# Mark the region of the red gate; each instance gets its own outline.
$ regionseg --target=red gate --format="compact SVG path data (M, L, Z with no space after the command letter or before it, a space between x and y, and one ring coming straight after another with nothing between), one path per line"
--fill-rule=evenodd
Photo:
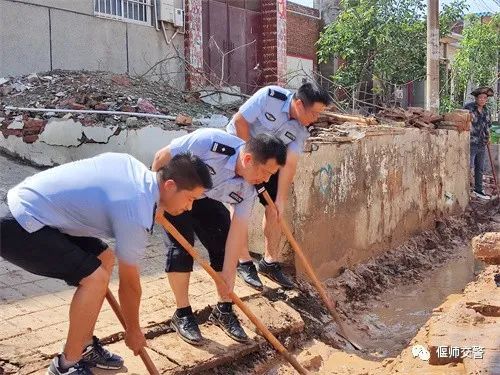
M260 86L261 80L260 58L261 42L261 23L260 0L203 0L203 17L202 22L204 65L205 72L213 83L218 83L222 80L226 84L239 86L242 92L249 94L254 92Z

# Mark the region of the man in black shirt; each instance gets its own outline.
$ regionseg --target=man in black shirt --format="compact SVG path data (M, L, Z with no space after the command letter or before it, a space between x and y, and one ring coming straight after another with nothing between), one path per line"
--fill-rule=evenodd
M491 122L491 114L486 105L489 96L493 96L493 90L488 87L480 87L472 92L471 95L475 96L475 101L465 105L463 108L469 110L472 116L472 126L470 132L470 162L471 166L474 170L474 194L481 199L489 200L491 198L483 191L483 169L486 152L486 146L489 142Z

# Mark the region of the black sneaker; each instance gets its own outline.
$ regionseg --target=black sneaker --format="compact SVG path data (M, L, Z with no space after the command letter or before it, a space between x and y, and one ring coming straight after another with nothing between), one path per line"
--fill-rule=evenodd
M111 369L115 370L120 369L123 367L124 362L123 358L117 355L112 353L104 348L97 337L93 336L93 343L87 346L84 350L81 361L85 363L88 367L96 367L104 369Z
M65 370L62 369L60 365L60 354L59 356L54 357L48 369L47 370L46 375L93 375L92 371L89 368L83 361L80 361L71 367Z
M270 263L265 262L262 258L258 263L258 272L266 276L277 283L281 286L286 289L291 289L296 288L294 284L283 272L280 264L276 262Z
M238 263L237 271L238 275L246 284L255 289L261 291L263 290L263 285L258 275L257 270L252 260L244 263Z
M209 321L221 328L228 336L237 341L243 343L247 342L249 338L245 332L235 314L232 310L228 312L222 312L216 305L209 317Z
M178 317L176 313L173 314L170 325L172 329L174 329L180 337L182 339L188 343L194 345L201 345L203 339L194 314L190 314L186 316L182 317Z

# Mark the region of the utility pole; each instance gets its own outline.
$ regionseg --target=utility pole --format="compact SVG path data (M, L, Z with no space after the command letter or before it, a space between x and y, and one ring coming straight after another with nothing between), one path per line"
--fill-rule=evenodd
M439 59L440 55L439 48L439 0L427 0L427 63L426 86L426 109L437 112L439 108Z

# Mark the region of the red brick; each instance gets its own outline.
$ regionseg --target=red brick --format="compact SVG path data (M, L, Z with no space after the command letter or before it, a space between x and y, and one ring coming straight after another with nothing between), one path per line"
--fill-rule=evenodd
M287 12L287 53L289 54L311 59L316 63L317 63L315 42L316 43L319 37L320 21L314 18L290 12ZM296 30L300 30L300 32L295 32Z
M0 130L4 137L13 136L21 137L22 135L23 134L21 129L9 129L5 128Z
M182 126L187 126L192 125L192 118L189 116L181 114L177 115L177 116L175 121L177 125Z
M77 110L84 110L86 108L85 105L79 104L80 103L71 102L67 105L72 109Z
M24 125L22 131L23 136L38 135L43 129L46 123L46 121L45 120L30 118L25 118L23 122L24 122Z
M108 105L104 103L99 103L94 106L95 111L96 110L106 110L108 109Z
M120 110L124 112L136 112L136 108L132 106L128 105L123 105Z
M28 136L23 136L23 141L26 143L33 143L38 139L38 135L26 135Z
M114 75L111 80L112 80L112 82L118 85L127 87L132 85L131 84L130 79L125 75Z

